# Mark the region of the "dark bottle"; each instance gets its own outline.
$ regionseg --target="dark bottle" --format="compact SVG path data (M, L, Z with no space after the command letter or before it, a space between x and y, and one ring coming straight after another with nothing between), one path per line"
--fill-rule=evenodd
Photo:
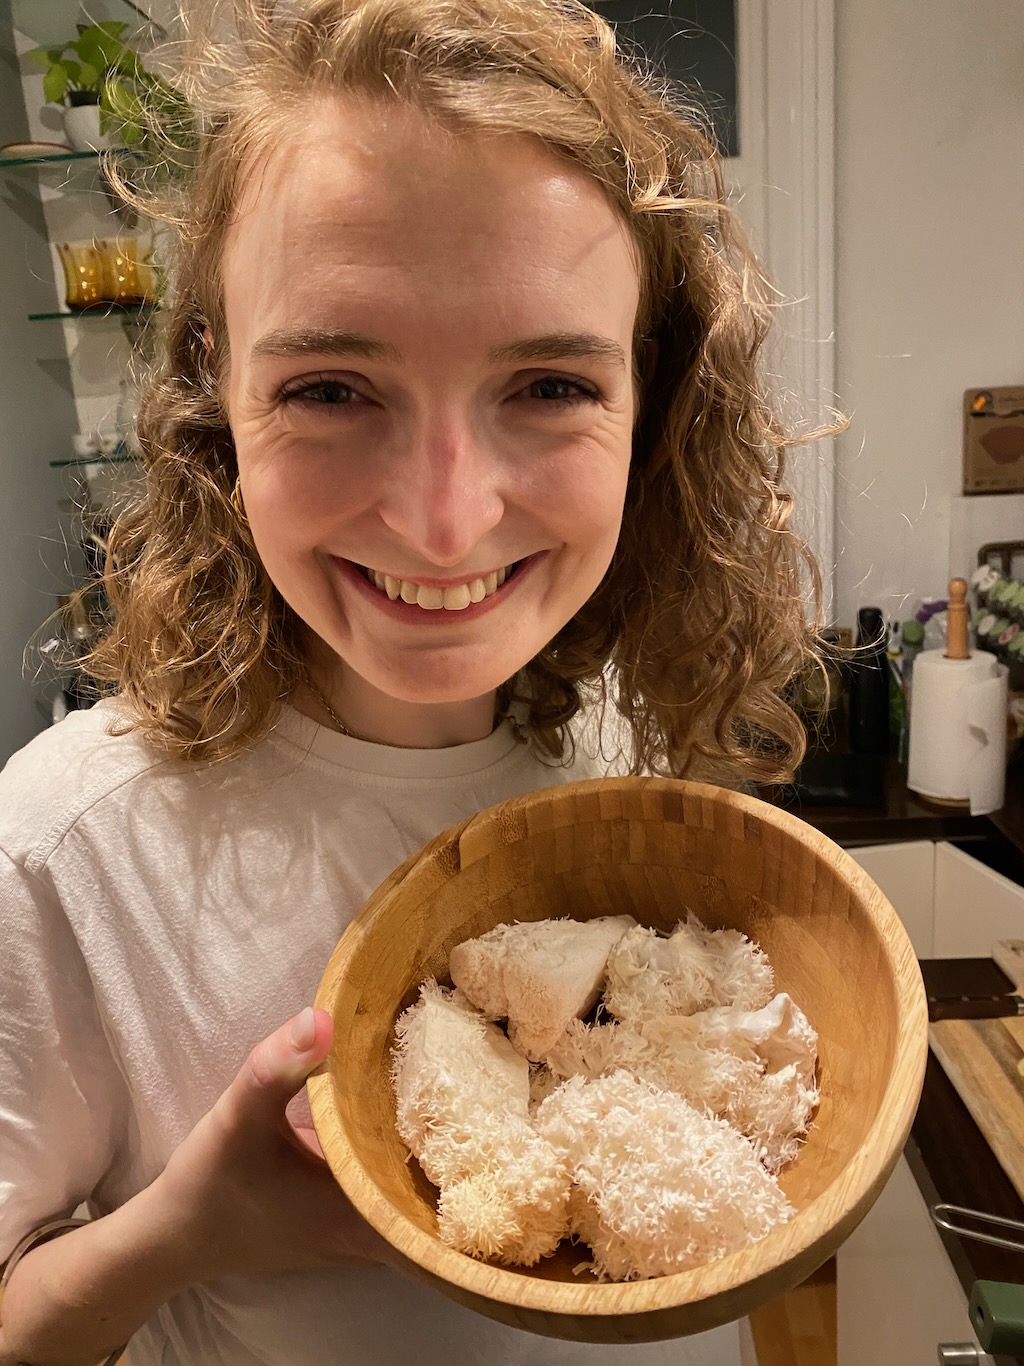
M888 662L886 656L886 631L882 611L876 607L865 607L858 611L856 649L849 665L849 741L851 752L868 754L886 754L889 744L889 701Z

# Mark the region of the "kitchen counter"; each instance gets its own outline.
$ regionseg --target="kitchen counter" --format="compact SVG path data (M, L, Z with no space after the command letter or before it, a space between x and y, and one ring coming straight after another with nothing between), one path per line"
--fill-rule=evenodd
M931 803L906 790L903 768L892 758L883 759L878 802L856 806L818 804L793 789L763 788L760 796L794 813L844 847L916 840L951 841L1024 886L1024 763L1019 755L1009 770L1005 805L999 812L974 818L966 810ZM906 1150L907 1160L927 1204L948 1203L1024 1222L1024 1205L937 1059L929 1052L923 1093ZM1024 1283L1024 1253L1015 1253L939 1231L950 1261L968 1296L975 1279Z
M759 796L795 814L845 847L885 841L987 839L999 841L1014 849L1024 865L1024 758L1018 757L1009 770L1004 808L987 816L973 816L964 808L933 803L909 791L905 784L905 769L890 756L878 760L881 770L880 803L857 805L820 804L790 788L762 787ZM846 756L830 756L841 762Z

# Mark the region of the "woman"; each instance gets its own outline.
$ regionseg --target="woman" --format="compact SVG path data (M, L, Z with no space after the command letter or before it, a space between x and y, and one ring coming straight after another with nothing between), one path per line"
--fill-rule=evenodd
M301 1085L330 1048L330 1018L307 1008L334 943L367 894L406 856L451 823L512 794L607 771L614 757L585 742L582 705L610 689L632 768L756 778L786 772L800 751L800 728L777 692L810 650L780 474L784 442L754 374L765 314L749 296L752 264L736 243L710 147L670 96L617 56L609 28L581 6L526 0L235 0L237 31L222 43L197 30L186 90L198 114L197 148L158 210L180 227L165 354L146 396L138 428L148 475L146 502L113 533L107 585L117 619L89 666L117 695L41 736L11 760L0 782L0 902L10 961L0 1014L0 1251L86 1200L95 1220L20 1254L0 1310L0 1362L93 1362L131 1337L130 1364L618 1363L626 1352L550 1341L491 1324L388 1269L388 1248L352 1212L315 1148ZM730 1327L694 1340L630 1348L635 1363L734 1363L737 1333Z

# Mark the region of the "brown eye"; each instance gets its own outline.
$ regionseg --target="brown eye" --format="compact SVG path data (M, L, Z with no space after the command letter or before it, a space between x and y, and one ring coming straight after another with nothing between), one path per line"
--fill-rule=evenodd
M355 392L350 385L338 380L327 379L304 383L293 388L282 391L282 398L288 401L297 401L308 402L317 406L349 406L355 396Z
M530 397L538 399L547 405L555 407L572 406L594 401L598 396L596 391L577 381L558 376L546 376L531 383L529 387Z

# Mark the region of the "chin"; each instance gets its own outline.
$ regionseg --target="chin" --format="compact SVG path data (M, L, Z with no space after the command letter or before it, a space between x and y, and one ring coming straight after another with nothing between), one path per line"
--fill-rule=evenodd
M371 672L362 675L370 684L384 695L402 703L432 705L454 705L471 702L495 690L507 681L511 674L495 677L491 675L469 679L464 675L457 679L446 680L438 679L434 680L399 678L378 675Z
M380 692L401 702L429 704L455 704L472 701L496 690L516 674L534 656L526 655L520 660L512 658L474 668L456 657L448 661L415 660L408 670L374 666L368 661L365 670L356 658L347 661L351 667Z

